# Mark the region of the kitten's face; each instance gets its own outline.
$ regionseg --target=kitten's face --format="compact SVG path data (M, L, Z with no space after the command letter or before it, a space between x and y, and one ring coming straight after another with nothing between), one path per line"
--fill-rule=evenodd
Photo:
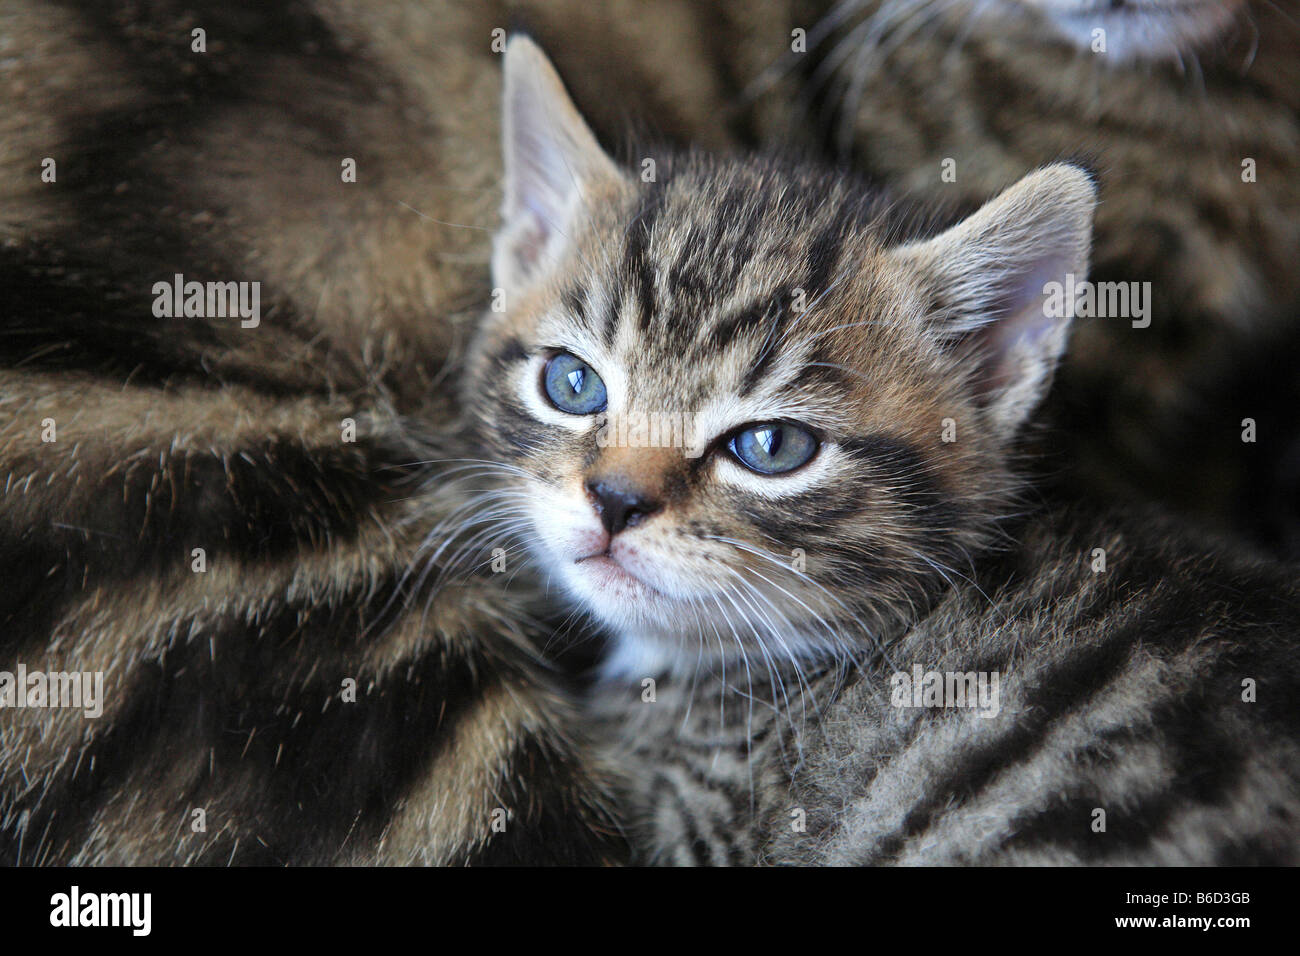
M495 454L519 470L517 490L526 492L535 557L584 606L622 632L654 633L670 642L701 628L731 648L746 616L786 627L837 613L836 600L899 598L930 577L925 557L949 564L982 533L992 485L1003 482L997 450L951 357L923 329L921 295L865 235L851 240L837 208L853 200L834 193L826 210L815 207L772 170L701 167L660 174L658 184L624 187L608 197L604 222L590 223L560 273L490 324L479 347L474 401ZM944 416L952 416L963 441L944 445L941 433ZM652 421L665 434L636 436L634 426ZM799 289L808 308L797 313Z
M1137 59L1175 59L1223 35L1244 10L1246 0L998 0L1005 8L1029 8L1040 15L1062 36L1080 49L1094 50L1099 30L1104 31L1106 53L1118 61Z
M757 163L721 163L698 158L660 165L652 184L622 173L599 154L533 47L514 42L507 60L507 219L493 264L506 294L506 311L488 316L472 357L466 395L491 454L508 466L537 562L578 602L622 636L634 659L647 649L686 661L764 647L782 654L833 650L847 640L846 621L872 624L918 602L972 551L984 547L1010 486L1003 450L1021 415L1016 381L1038 390L1051 369L1028 351L1060 352L1065 326L1035 320L1031 334L981 335L991 361L972 360L972 336L953 333L981 320L948 292L934 260L954 235L892 250L883 245L876 210L843 182Z

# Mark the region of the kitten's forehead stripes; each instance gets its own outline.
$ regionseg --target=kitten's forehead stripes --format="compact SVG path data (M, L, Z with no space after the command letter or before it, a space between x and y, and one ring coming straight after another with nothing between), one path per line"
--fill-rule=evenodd
M632 286L638 307L638 327L642 333L649 332L656 310L653 265L650 260L648 249L651 233L665 202L667 178L671 176L671 170L664 170L664 179L647 184L640 197L640 206L628 225L622 270L628 283ZM618 310L611 310L605 330L605 341L612 344L615 336Z
M589 305L589 293L586 287L573 286L564 289L561 294L561 303L567 317L587 328L592 328L592 317ZM612 320L606 318L606 325Z
M776 346L791 316L791 302L794 291L782 289L777 299L768 301L772 317L757 357L742 381L739 394L744 398L750 395L768 370L777 352Z
M741 397L749 397L784 355L786 370L813 356L798 356L786 333L815 306L832 307L831 295L842 276L849 239L880 214L872 195L849 190L838 180L807 177L792 179L777 165L748 167L720 180L697 157L676 163L665 161L656 180L641 186L627 226L620 266L609 285L609 306L602 317L601 336L610 347L617 341L620 322L635 321L638 340L698 370L713 364L721 351L735 347L751 352L748 369L737 386ZM843 379L811 364L806 367L813 381L843 383Z

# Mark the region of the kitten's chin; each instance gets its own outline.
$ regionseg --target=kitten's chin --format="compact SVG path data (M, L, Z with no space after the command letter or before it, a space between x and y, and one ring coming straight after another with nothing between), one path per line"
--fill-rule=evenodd
M640 679L667 674L693 672L700 664L702 649L699 643L700 622L689 598L675 598L637 575L609 554L599 554L562 563L559 576L571 598L608 629L613 638L610 653L602 664L602 673L609 679Z
M612 637L611 651L601 667L605 678L640 679L661 676L691 676L702 670L726 670L751 658L800 660L833 655L842 649L842 642L834 637L819 641L802 632L803 618L792 608L783 609L768 601L737 600L700 589L702 581L667 574L661 564L647 564L644 551L614 547L573 558L582 543L568 540L558 545L533 544L536 552L578 607L602 624ZM771 630L774 619L786 626L779 632Z
M616 559L606 554L599 554L564 563L560 576L570 595L601 621L620 632L629 631L653 630L681 614L682 602L671 597L630 571Z
M615 636L609 652L601 664L601 675L605 680L618 681L630 680L637 681L666 675L691 673L699 664L698 655L687 654L683 648L672 646L658 639L648 639L643 636L622 633Z

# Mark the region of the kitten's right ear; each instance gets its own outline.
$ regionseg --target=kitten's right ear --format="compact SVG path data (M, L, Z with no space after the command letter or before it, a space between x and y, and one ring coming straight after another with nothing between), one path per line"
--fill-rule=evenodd
M525 35L510 38L504 56L503 146L505 177L502 223L494 242L492 268L494 285L509 289L521 288L541 277L558 262L583 201L598 184L622 179L617 166L603 151L566 92L554 68L539 47Z

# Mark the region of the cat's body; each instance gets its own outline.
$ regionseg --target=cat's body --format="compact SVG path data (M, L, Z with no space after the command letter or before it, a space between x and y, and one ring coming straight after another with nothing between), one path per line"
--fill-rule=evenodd
M1292 425L1300 300L1300 20L1294 6L1265 0L1096 4L1069 0L797 0L784 10L786 31L772 30L767 69L750 62L751 116L761 138L815 143L903 197L969 210L1039 165L1065 159L1086 160L1101 176L1092 280L1137 284L1125 315L1079 319L1048 413L1056 427L1058 457L1049 470L1065 472L1068 493L1155 500L1293 555L1299 538L1300 438ZM808 31L803 54L776 49L793 27ZM1245 418L1256 423L1254 440L1243 440Z
M1292 573L1222 547L1215 553L1151 516L1040 513L1018 531L1016 553L988 559L969 580L959 580L932 612L891 639L863 666L781 667L777 683L762 664L710 675L660 675L651 701L640 681L604 681L593 693L630 786L629 827L642 861L679 865L1154 864L1177 865L1296 864L1300 861L1300 716L1292 691L1299 679L1300 596ZM932 682L960 674L965 703L928 696L917 670Z
M485 318L463 381L465 405L499 471L501 502L514 503L511 525L555 587L607 628L613 647L592 698L624 777L636 848L656 862L985 862L1274 863L1300 860L1300 714L1289 695L1300 670L1300 607L1292 572L1151 518L1065 517L1039 505L1017 477L1018 440L1065 349L1072 316L1051 308L1049 284L1087 275L1094 183L1081 169L1056 164L1033 172L961 222L940 231L857 182L807 164L697 154L663 158L650 182L623 171L602 152L539 50L519 39L506 56L506 197L492 265L508 307ZM931 706L922 684L932 671L988 681L980 708ZM894 701L895 673L914 676L918 696ZM681 437L663 424L688 423Z
M569 704L536 652L550 631L532 617L519 580L484 572L432 596L461 543L434 554L471 508L453 463L447 483L425 480L423 461L474 456L452 436L447 364L471 319L489 303L488 238L498 196L500 59L492 44L510 24L515 5L294 3L93 4L6 3L0 21L5 57L0 126L0 282L6 290L0 353L0 671L103 673L103 715L41 707L0 709L0 863L606 863L624 856L603 769L581 744ZM169 291L180 273L184 282L259 283L257 315L178 311Z

